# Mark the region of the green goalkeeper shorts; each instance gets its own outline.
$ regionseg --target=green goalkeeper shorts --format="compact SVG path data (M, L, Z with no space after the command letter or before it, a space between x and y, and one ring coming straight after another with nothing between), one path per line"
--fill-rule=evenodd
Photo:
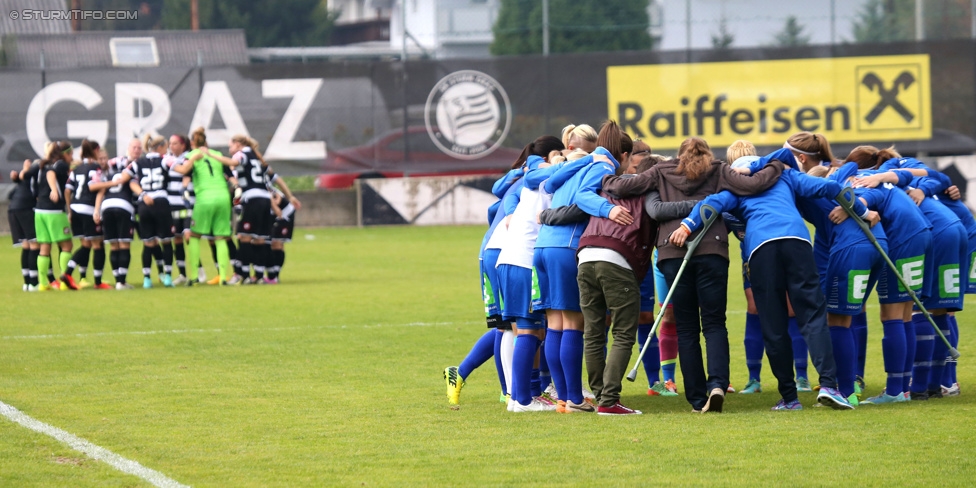
M198 199L194 204L190 229L192 233L198 234L202 236L227 237L231 237L231 203L229 199L220 198L214 201L202 201Z
M34 218L35 220L35 229L38 242L44 244L56 243L68 240L70 241L72 237L69 221L67 215L63 212L47 213L35 210Z

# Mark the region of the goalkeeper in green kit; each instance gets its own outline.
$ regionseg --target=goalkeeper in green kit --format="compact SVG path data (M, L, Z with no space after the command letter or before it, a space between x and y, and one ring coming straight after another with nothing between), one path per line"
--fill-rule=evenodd
M191 135L191 142L193 149L182 163L172 168L178 172L191 177L195 195L190 230L191 234L188 250L188 287L197 283L200 257L200 236L215 239L221 284L227 284L228 276L232 271L229 261L229 253L226 240L230 238L232 232L231 225L232 203L222 160L227 160L219 152L207 148L206 137L203 128L197 128Z

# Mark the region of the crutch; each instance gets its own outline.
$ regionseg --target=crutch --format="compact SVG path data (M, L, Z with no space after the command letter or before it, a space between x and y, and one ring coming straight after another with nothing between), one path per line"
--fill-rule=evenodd
M719 214L714 207L703 203L700 208L700 213L703 223L698 235L691 241L687 243L687 250L685 255L676 275L674 282L663 302L660 310L640 352L633 368L628 374L626 378L631 382L635 381L644 353L648 350L649 345L658 327L662 320L666 308L671 298L687 264L694 253L698 245L711 225L717 218Z
M855 196L853 188L849 187L845 187L843 191L834 198L847 213L858 225L869 240L876 248L883 258L893 274L897 277L902 286L906 289L916 305L933 327L937 335L944 341L948 348L950 356L954 359L960 358L960 354L957 349L953 347L940 329L935 323L931 315L920 301L911 287L905 280L895 265L876 239L867 223L857 214L853 210Z

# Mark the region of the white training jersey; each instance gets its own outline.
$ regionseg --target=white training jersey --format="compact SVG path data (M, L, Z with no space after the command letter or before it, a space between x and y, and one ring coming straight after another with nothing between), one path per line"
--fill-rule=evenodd
M541 224L537 222L537 215L551 206L552 195L545 192L543 182L536 191L525 188L521 190L519 202L509 224L507 235L498 258L496 266L502 264L513 265L529 269L533 268L533 258L536 242Z
M506 240L507 232L507 228L503 220L497 224L493 230L491 235L485 245L485 249L501 249ZM499 208L499 213L504 209Z

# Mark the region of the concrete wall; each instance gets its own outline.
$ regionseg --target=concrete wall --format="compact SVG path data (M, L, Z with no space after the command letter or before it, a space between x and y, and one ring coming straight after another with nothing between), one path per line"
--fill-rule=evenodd
M302 210L297 213L296 225L300 227L351 226L357 225L357 198L355 189L337 190L300 193L295 194L302 204ZM6 216L9 200L0 201L0 234L10 234L9 223Z

